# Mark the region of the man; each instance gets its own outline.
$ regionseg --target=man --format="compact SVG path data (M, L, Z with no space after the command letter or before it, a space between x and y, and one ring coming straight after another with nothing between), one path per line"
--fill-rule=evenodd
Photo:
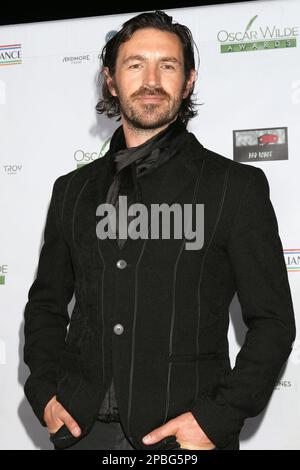
M191 33L185 26L173 23L171 17L160 11L138 15L125 23L123 27L106 45L102 54L104 79L102 99L96 109L111 117L120 115L122 125L114 132L109 150L104 157L80 169L59 177L54 184L36 280L31 287L25 311L25 336L24 359L32 371L25 385L25 393L41 424L48 427L55 448L80 449L126 448L135 449L239 449L239 435L246 418L257 415L267 404L281 369L290 354L295 332L293 308L276 218L269 196L268 182L261 169L232 161L205 148L186 128L187 121L196 114L191 97L196 77ZM203 242L200 246L187 248L187 233L179 237L137 237L132 211L125 214L122 195L131 207L136 203L151 211L159 204L169 208L204 207ZM233 369L230 364L227 338L230 302L237 291L248 332ZM74 292L76 301L70 323L67 308ZM111 211L105 235L103 207ZM146 222L148 229L159 225L158 217ZM201 212L194 212L192 217L197 226Z

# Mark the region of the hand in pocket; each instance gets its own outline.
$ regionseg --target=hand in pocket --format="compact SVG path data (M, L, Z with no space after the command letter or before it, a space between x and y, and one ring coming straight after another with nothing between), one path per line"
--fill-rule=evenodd
M65 425L74 437L79 437L81 433L81 430L78 424L73 418L57 400L55 395L47 404L45 408L44 415L44 419L47 425L48 430L50 434L54 434Z

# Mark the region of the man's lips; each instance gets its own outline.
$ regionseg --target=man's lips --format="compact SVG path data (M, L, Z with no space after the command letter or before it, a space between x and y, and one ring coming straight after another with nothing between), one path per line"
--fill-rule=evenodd
M146 95L138 97L140 100L145 101L160 101L164 99L164 97L163 96L151 95Z

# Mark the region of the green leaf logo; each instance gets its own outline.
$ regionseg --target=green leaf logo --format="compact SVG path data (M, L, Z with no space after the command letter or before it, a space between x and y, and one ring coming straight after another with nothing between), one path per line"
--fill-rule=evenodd
M106 139L101 148L100 152L99 152L102 157L106 152L105 151L105 149L109 142L111 138L110 136L108 139Z
M246 28L245 32L247 32L249 30L253 23L256 19L258 16L259 15L255 15L249 22Z

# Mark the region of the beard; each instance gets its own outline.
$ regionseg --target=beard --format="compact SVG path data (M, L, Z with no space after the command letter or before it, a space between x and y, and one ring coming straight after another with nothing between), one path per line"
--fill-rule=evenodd
M178 113L182 103L183 98L183 94L185 87L185 82L177 97L172 97L165 92L162 88L149 89L144 87L129 97L125 97L120 91L115 83L114 85L118 95L119 105L120 111L130 126L135 129L144 130L154 130L159 128L172 122ZM138 98L146 95L160 96L164 99L157 103L142 103Z

